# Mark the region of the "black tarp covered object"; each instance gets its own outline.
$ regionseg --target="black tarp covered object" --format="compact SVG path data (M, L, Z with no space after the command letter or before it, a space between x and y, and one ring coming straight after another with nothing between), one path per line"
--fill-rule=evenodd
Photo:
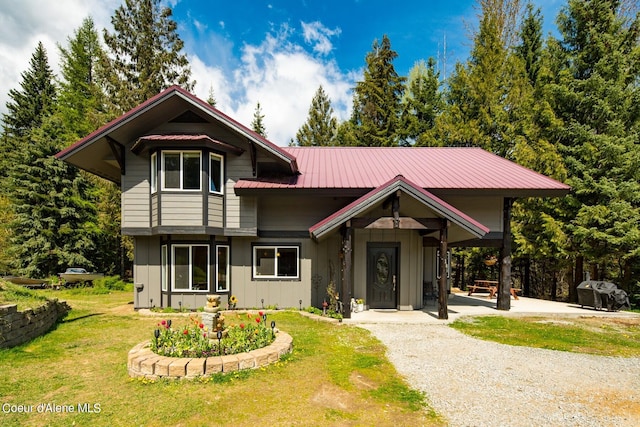
M629 298L625 291L617 288L614 283L602 281L588 280L579 284L577 288L578 302L582 307L587 306L591 306L598 310L604 307L610 311L617 311L625 307L630 308Z

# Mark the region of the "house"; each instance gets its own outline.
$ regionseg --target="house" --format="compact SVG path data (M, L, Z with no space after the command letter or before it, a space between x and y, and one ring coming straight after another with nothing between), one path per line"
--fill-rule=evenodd
M415 148L279 147L179 87L171 87L57 154L58 158L120 185L122 193L122 233L134 238L134 307L203 307L208 293L222 294L223 305L233 293L241 307L291 307L322 306L328 283L334 282L344 302L363 297L368 307L410 310L423 308L424 288L430 286L440 290L440 316L446 318L447 248L454 245L504 247L503 269L507 268L499 294L509 308L509 222L511 201L518 197L566 195L570 187L478 148Z

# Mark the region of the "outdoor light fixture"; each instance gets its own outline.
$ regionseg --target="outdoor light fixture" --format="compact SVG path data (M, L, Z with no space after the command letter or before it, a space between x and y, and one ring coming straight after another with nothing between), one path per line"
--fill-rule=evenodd
M150 299L150 304L151 308L155 307L153 305L153 298Z
M167 328L170 328L171 326L172 321L173 320L169 319L167 321Z
M265 312L262 317L264 322L265 322L266 325L267 314Z
M299 302L300 310L302 310L302 301L300 298Z
M276 323L274 322L276 321L271 321L272 337L275 337L275 331L274 331Z
M222 355L221 343L221 339L223 335L222 331L220 330L217 331L218 347L219 355Z
M261 299L262 307L264 310L264 298Z
M156 344L156 348L158 344L158 339L160 335L160 331L159 329L155 329L154 332L155 340Z
M182 301L180 301L178 302L179 306L179 311L182 311Z

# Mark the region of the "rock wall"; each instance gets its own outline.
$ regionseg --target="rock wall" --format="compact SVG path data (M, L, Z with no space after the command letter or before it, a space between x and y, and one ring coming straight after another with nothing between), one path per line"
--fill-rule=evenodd
M49 300L44 304L34 309L28 309L21 312L17 310L17 305L4 305L0 306L0 348L7 348L17 346L43 334L50 330L54 324L65 316L71 308L65 301Z

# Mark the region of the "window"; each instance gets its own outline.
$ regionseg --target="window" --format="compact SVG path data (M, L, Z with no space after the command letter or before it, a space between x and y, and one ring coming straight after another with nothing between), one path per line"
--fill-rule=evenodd
M209 291L209 245L173 245L173 290L196 291Z
M200 182L201 170L201 152L162 152L162 163L163 189L170 190L200 190L201 186Z
M151 173L150 178L151 192L156 194L157 190L157 155L158 154L154 153L151 156Z
M254 278L284 278L295 279L299 278L299 247L295 246L254 246L253 257L253 274Z
M210 167L209 171L210 185L210 192L221 194L223 193L223 157L215 154L210 154Z
M161 291L167 291L168 286L168 271L167 246L163 245L161 248Z
M225 292L229 291L229 246L218 245L217 247L216 264L217 268L216 287L216 292Z

